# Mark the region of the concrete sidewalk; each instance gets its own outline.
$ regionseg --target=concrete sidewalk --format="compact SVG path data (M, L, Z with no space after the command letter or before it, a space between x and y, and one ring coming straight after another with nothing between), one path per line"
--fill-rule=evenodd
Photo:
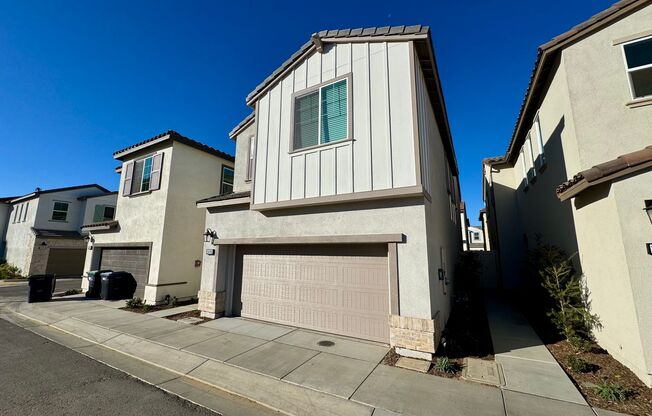
M502 388L506 406L507 415L533 415L531 416L558 414L571 415L595 415L596 410L592 409L537 335L523 315L498 296L490 295L485 298L487 314L496 360L502 368L505 384Z
M119 362L116 354L128 357L132 363L118 368L144 379L162 388L181 389L188 395L199 395L202 390L215 388L242 397L283 413L293 415L437 415L527 415L538 397L513 390L506 390L462 381L443 378L379 364L388 349L385 345L288 327L237 318L222 318L200 325L188 325L153 316L123 311L102 302L64 299L48 303L12 305L14 313L6 318L89 356L113 356L112 360ZM576 408L564 407L562 412L552 411L546 414L580 414L589 407L575 404ZM133 361L152 365L145 370L135 365ZM548 409L557 409L556 402L546 405Z

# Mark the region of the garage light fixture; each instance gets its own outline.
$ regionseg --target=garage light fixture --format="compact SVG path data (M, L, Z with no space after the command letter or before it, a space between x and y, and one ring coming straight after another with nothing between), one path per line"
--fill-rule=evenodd
M651 223L652 223L652 200L646 200L645 202L645 206L644 211L646 211L646 212Z
M211 242L211 244L213 244L215 239L217 239L217 235L215 231L209 228L207 228L205 233L203 234L205 243Z

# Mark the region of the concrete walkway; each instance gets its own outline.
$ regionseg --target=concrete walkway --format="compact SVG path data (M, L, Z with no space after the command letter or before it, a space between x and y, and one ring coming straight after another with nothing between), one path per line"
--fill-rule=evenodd
M588 406L584 398L542 342L523 315L514 308L497 296L492 295L485 298L488 319L496 360L502 368L505 384L502 388L505 401L507 415L553 415L557 414L572 415L596 415L595 410Z
M250 400L286 414L295 415L347 415L374 416L404 414L409 415L505 415L534 414L531 409L548 409L548 414L594 414L588 406L556 399L551 403L537 401L538 397L513 389L501 389L462 381L443 378L379 364L388 349L384 345L289 327L236 318L222 318L199 325L189 325L146 314L138 314L117 309L115 303L85 300L76 297L40 304L13 304L13 313L4 318L92 357L110 357L118 368L165 389L170 388L186 399L190 395L206 397L205 389L215 388ZM154 365L145 370L135 365L133 361ZM128 364L121 363L116 354L130 358Z

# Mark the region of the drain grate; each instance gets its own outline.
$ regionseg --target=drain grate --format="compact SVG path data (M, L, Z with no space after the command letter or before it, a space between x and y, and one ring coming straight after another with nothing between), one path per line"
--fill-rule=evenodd
M317 345L325 347L330 347L335 345L335 342L328 340L324 340L317 342Z

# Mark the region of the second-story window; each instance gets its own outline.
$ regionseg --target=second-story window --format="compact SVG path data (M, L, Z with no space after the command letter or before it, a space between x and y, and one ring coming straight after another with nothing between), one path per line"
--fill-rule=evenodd
M163 154L162 152L136 160L125 163L123 167L124 173L124 177L123 196L128 196L133 194L137 194L160 189L161 185L163 162Z
M297 96L294 101L293 150L298 150L315 146L347 139L349 135L348 108L348 82L346 78L341 80L322 86L310 92Z
M108 205L96 205L94 211L93 222L99 222L110 221L114 219L115 213L115 207Z
M131 193L145 192L150 189L150 182L151 178L153 157L147 157L147 158L138 160L135 162L134 169L132 187Z
M69 205L67 202L55 201L54 203L52 215L51 219L54 221L65 221L67 220L67 216Z
M23 213L22 222L25 222L27 217L27 214L29 206L29 202L27 202L24 204Z
M634 99L652 96L652 36L644 39L624 44L623 47L632 95Z
M539 113L537 112L534 119L533 128L534 133L536 136L538 148L538 152L537 165L540 170L546 164L545 153L545 147L544 147L542 131L540 121Z
M225 166L223 166L222 170L221 181L220 194L227 194L233 192L234 172L232 168Z

